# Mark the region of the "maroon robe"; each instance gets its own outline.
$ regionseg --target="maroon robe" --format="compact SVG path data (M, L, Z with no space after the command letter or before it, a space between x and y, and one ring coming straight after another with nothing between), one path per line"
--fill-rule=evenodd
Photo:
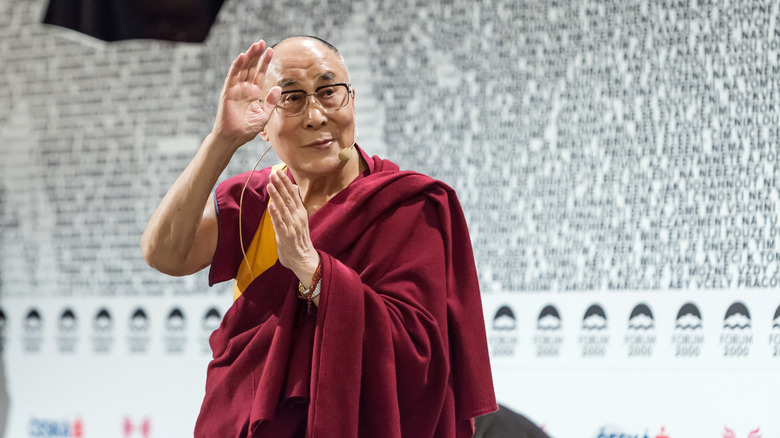
M444 184L418 173L400 171L395 164L377 157L369 158L360 151L369 169L309 218L311 238L322 259L322 281L319 307L314 315L307 314L305 301L297 298L297 277L278 262L256 278L230 308L210 340L214 358L208 367L205 397L195 429L195 437L430 437L454 438L469 437L473 435L473 417L496 410L478 282L466 223L454 191ZM220 238L210 272L210 284L234 278L242 259L237 228L239 195L248 175L243 174L221 183L216 190ZM270 170L257 171L245 190L242 221L244 245L249 245L269 198L265 190Z

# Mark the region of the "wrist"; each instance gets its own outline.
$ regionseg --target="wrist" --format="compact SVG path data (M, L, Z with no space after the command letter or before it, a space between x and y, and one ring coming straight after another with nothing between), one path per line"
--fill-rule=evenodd
M215 128L208 135L205 143L217 150L228 152L231 157L243 144L236 137L232 136L226 135Z
M321 262L319 254L314 250L312 256L306 258L306 259L301 265L301 266L293 270L296 276L304 287L308 288L312 286L313 279L316 271Z

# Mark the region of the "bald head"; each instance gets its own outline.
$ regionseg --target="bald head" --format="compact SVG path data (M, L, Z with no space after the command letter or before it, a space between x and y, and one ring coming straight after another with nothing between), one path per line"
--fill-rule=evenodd
M295 35L297 36L288 37L272 45L271 48L276 49L280 45L291 40L302 39L307 39L319 42L320 43L340 57L341 55L337 48L333 45L325 40L315 36L305 35Z
M318 66L323 67L327 66L327 71L323 73L322 79L335 79L336 76L340 76L339 82L343 81L350 85L350 78L343 58L335 46L317 37L303 35L285 38L273 45L274 55L269 67L265 85L267 90L274 86L280 86L284 88L288 85L293 86L297 81L289 76L293 73L310 70Z

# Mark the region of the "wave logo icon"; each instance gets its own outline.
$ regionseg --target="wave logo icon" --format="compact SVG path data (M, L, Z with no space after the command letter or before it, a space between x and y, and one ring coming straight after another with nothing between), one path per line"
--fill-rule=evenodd
M6 323L6 318L5 314L1 308L0 310L0 352L2 352L4 348L5 343L7 326Z
M219 311L215 308L210 308L204 316L203 321L203 330L209 334L218 328L220 324L221 320L221 316Z
M750 314L746 306L741 302L734 302L728 309L724 318L723 331L720 339L723 350L723 357L745 357L749 355L751 346L753 342L753 337L751 327L751 319Z
M701 329L703 326L703 321L702 316L697 306L692 303L687 303L682 306L677 315L675 328L682 330L692 330Z
M150 325L149 318L144 308L138 307L132 311L128 324L128 332L127 343L129 352L135 354L147 354L150 341Z
M551 305L547 305L541 311L537 321L537 330L542 331L556 331L562 329L562 324L560 315L558 311L555 307Z
M130 318L129 323L129 329L131 333L147 333L149 330L149 322L148 318L144 309L139 307L134 310Z
M514 313L510 307L506 305L499 307L493 319L493 329L497 331L510 331L516 329L516 319Z
M519 342L519 338L515 332L517 328L517 321L513 310L507 305L502 305L496 312L493 318L492 326L493 332L488 338L489 349L491 357L495 358L500 357L514 357L516 353L516 349Z
M599 331L606 330L608 327L607 317L602 307L597 304L594 304L589 307L585 313L583 320L582 329L589 331Z
M57 337L57 341L59 352L64 353L73 353L76 348L76 344L78 339L77 334L78 326L76 314L71 308L65 308L60 317L58 326L59 330Z
M749 329L751 328L751 321L750 314L746 306L740 302L735 302L727 310L724 320L724 329L740 330Z
M629 330L642 331L648 331L654 329L654 320L652 312L646 304L640 302L632 311L629 318Z
M772 351L772 356L776 359L780 359L780 306L778 306L773 318L773 323L772 328L769 339L769 343Z
M537 332L534 338L534 343L536 347L536 357L559 357L563 342L561 317L556 307L552 305L546 305L541 311L537 320Z
M675 325L675 330L672 339L672 343L674 347L674 356L678 358L699 357L701 353L704 343L703 324L703 319L701 313L696 305L692 302L688 302L683 305L678 312Z
M606 314L601 306L597 304L592 304L586 311L583 318L582 329L579 339L582 357L606 357L607 347L609 343L608 322Z
M211 353L211 348L209 342L210 335L217 329L218 329L221 321L221 315L218 309L213 307L206 311L202 323L202 329L199 342L201 351L205 356Z
M628 330L625 340L628 350L628 357L647 357L652 356L654 347L656 340L654 318L649 306L642 302L634 307L629 317Z
M164 338L165 349L167 353L180 354L184 352L187 338L186 335L186 319L183 311L178 307L174 307L170 312L166 321L166 330L167 332Z
M43 319L37 308L31 308L26 315L23 324L23 341L25 353L39 353L42 347L43 339L42 330L43 332Z
M107 354L112 351L113 339L113 324L111 314L107 308L100 308L97 312L93 320L92 347L95 353Z

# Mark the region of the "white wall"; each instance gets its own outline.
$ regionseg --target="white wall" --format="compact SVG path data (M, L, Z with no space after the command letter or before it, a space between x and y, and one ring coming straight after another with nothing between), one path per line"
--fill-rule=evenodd
M561 437L625 435L717 436L730 427L740 437L759 427L764 437L780 437L777 372L780 367L779 273L777 236L780 45L777 6L769 2L517 1L348 2L344 1L227 2L204 45L135 41L106 44L63 29L40 25L45 2L0 0L0 306L5 316L3 357L10 401L8 436L67 436L78 422L85 436L142 436L140 426L148 420L152 436L190 436L209 357L202 344L211 326L205 314L214 307L221 315L230 304L230 285L208 288L204 273L181 279L164 277L144 265L137 244L153 208L210 129L223 76L234 56L260 37L272 41L300 32L322 36L343 49L357 91L359 142L367 150L443 180L457 189L470 225L479 270L499 399ZM238 153L225 176L250 169L263 147L256 141ZM140 306L149 324L139 331L130 318ZM176 307L184 314L185 329L169 314ZM539 318L546 305L554 306L559 316ZM630 317L644 303L652 315ZM39 314L42 327L32 328L31 310ZM110 314L110 325L96 317L103 308ZM68 308L75 314L75 325L62 316ZM496 319L503 305L513 313Z

